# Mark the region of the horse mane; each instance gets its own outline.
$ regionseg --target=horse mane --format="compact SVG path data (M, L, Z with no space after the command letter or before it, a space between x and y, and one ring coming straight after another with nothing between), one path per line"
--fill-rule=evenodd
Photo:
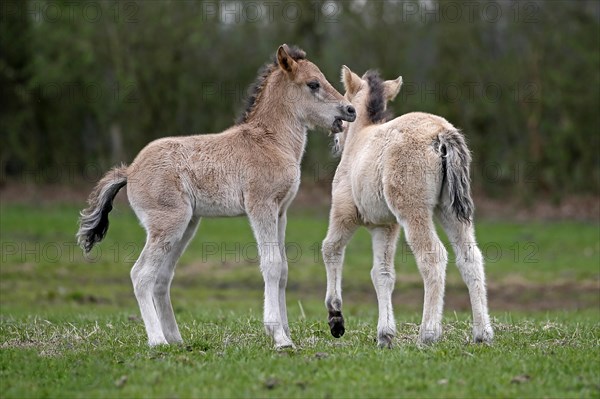
M384 82L377 70L369 70L365 73L364 78L367 82L369 87L369 95L367 103L367 114L371 123L384 123L390 119L392 115L390 111L386 109L386 102L384 88Z
M254 109L260 95L265 87L265 83L270 74L277 69L278 65L276 52L268 62L264 64L259 68L257 77L253 83L249 87L247 91L248 95L245 101L245 106L243 111L237 119L235 124L241 124L247 122L250 115ZM287 46L286 50L290 57L296 61L307 59L305 51L296 46Z

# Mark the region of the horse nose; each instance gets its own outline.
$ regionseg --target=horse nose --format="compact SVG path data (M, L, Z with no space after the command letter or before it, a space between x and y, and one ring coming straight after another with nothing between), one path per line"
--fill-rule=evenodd
M355 108L351 105L349 105L345 107L345 110L348 117L348 121L351 122L355 120L356 118L356 112Z

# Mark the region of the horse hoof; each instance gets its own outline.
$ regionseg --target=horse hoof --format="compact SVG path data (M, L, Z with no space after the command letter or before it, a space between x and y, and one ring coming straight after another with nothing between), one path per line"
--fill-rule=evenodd
M329 324L331 333L335 338L339 338L344 335L345 331L344 322L344 320L342 316L337 316L339 317L331 317L329 320Z
M426 332L420 334L418 341L419 344L425 346L431 345L437 342L441 339L441 334L438 334L430 332Z
M486 326L485 328L479 331L478 329L474 328L473 334L474 336L474 342L477 343L485 343L489 344L493 342L494 334L493 330L491 326Z
M277 351L292 350L296 349L296 347L292 341L284 343L276 345L275 344L275 348Z
M391 349L393 346L393 342L394 334L386 333L380 333L382 334L378 334L378 347L383 349L388 348L386 349Z

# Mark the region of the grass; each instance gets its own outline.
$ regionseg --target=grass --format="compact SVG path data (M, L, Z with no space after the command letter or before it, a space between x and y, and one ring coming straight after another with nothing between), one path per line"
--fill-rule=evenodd
M393 350L377 350L373 341L373 324L369 318L353 320L347 336L337 342L330 336L322 320L313 319L294 322L292 327L299 350L279 353L273 351L261 330L260 314L211 310L182 315L180 323L188 346L149 348L145 345L144 331L138 320L132 320L125 314L97 316L90 314L41 318L3 319L1 334L4 344L1 360L3 397L242 397L422 397L513 396L593 397L598 395L598 378L597 350L599 342L597 319L591 314L583 314L564 322L564 315L548 316L533 320L520 319L517 323L507 315L495 320L498 338L492 347L468 344L469 323L462 320L446 320L446 340L430 348L422 349L413 344L417 332L416 317L411 318L411 323L400 323L398 346Z
M443 341L426 349L415 345L422 302L422 285L413 259L405 245L400 245L396 260L398 280L394 296L399 333L393 350L378 350L375 343L377 308L369 273L371 258L369 234L361 230L349 245L344 275L345 313L347 317L347 334L338 341L329 335L324 307L325 275L318 249L326 230L326 210L298 211L289 216L288 241L290 268L288 303L292 334L299 349L277 353L261 329L262 283L250 228L244 218L206 220L177 268L172 297L186 346L148 348L129 280L129 271L143 244L144 234L127 206L119 204L112 214L109 235L86 262L74 244L77 208L71 205L49 205L38 208L22 205L2 205L0 224L1 257L0 278L0 394L2 398L35 397L519 397L596 397L600 396L599 229L595 224L568 222L545 223L477 222L477 237L485 255L490 291L490 305L497 336L493 346L471 344L468 296L455 267L450 264Z

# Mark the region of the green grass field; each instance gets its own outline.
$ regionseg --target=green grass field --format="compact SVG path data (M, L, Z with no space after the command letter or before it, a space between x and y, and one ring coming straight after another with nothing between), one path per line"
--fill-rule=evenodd
M148 348L129 278L129 270L143 246L144 233L127 206L119 203L111 215L111 226L106 240L93 251L89 261L74 244L78 207L57 204L44 206L7 205L1 206L0 329L0 398L43 397L517 397L598 397L600 393L600 233L598 225L572 222L525 223L478 221L477 237L485 256L490 293L490 308L497 336L493 346L471 344L468 295L453 262L449 263L443 341L425 349L415 345L422 302L422 283L410 251L401 243L396 259L397 281L394 297L398 333L393 350L381 350L375 345L377 305L369 274L371 261L370 239L367 231L360 231L349 245L344 274L344 304L347 333L339 340L329 334L324 306L325 274L319 249L326 230L327 210L297 210L290 215L288 226L288 256L290 260L288 308L296 350L276 352L261 328L262 283L252 233L245 218L203 220L198 234L179 263L171 295L186 346Z

